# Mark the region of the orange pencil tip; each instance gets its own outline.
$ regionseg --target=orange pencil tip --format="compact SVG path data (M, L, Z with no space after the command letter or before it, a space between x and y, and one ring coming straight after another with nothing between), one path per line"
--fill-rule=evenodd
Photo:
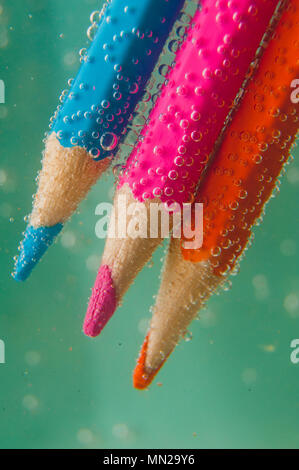
M149 334L147 334L141 349L133 375L133 385L135 389L142 390L148 388L151 383L156 375L159 371L163 364L164 364L165 360L163 360L159 367L154 370L149 370L151 371L146 370L145 364L146 360L148 344Z

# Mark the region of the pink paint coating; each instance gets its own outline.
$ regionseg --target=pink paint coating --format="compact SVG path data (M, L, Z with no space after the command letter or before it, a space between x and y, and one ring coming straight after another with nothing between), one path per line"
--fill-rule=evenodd
M117 304L115 292L111 275L111 271L108 265L102 265L99 270L97 276L92 292L87 311L83 327L83 331L87 336L94 337L98 336L115 311Z
M143 129L140 142L136 146L129 158L125 169L120 179L119 186L128 183L136 199L140 201L157 197L168 204L190 202L201 174L207 162L235 98L241 87L278 2L273 0L234 0L230 1L220 0L203 0L202 10L197 12L188 31L187 37L176 56L176 64L170 73L152 112L148 123Z

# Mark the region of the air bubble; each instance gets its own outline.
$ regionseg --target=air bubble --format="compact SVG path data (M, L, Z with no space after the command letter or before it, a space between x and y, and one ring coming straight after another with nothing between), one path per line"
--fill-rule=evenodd
M202 137L202 133L198 131L193 131L191 134L192 141L193 139L196 143L197 142L201 141Z
M179 42L177 40L173 40L169 42L168 47L169 51L175 54L177 51L179 47Z
M193 111L191 115L191 119L194 121L198 121L200 118L201 117L199 112L195 111Z
M90 155L92 159L95 159L99 158L100 154L100 150L97 148L93 148L89 151L89 155Z
M101 104L101 105L104 109L108 109L110 106L110 102L107 100L103 100Z
M135 94L139 91L139 87L137 83L136 82L132 84L129 87L129 93L131 94Z
M100 140L101 147L106 151L112 151L117 145L118 140L116 135L113 133L108 132L104 134L103 135Z

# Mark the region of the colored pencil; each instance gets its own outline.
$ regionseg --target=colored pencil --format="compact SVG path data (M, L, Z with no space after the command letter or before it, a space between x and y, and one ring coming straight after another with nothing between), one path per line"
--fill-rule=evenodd
M200 185L196 201L204 204L204 240L202 248L195 250L186 249L178 240L172 240L164 268L159 292L157 298L150 329L143 345L133 379L135 387L141 389L148 387L153 379L208 298L227 281L228 277L238 265L251 238L253 226L262 215L266 204L273 193L283 166L287 161L299 127L298 110L291 100L291 83L299 74L298 52L299 8L297 2L292 0L284 11L267 48L264 53L254 79L250 82L243 100L212 163Z
M34 199L33 209L25 235L20 247L21 252L15 266L14 278L20 281L25 280L62 228L64 224L93 185L110 164L127 132L128 122L137 104L142 97L147 83L180 10L183 6L185 0L129 0L125 3L121 0L108 0L104 6L97 32L89 50L82 57L82 65L62 105L56 112L47 138L41 171L39 175L37 193Z
M182 204L192 201L199 178L207 163L244 80L279 1L258 0L254 3L250 0L224 2L220 1L204 0L200 11L196 13L188 31L187 37L177 54L174 67L170 72L155 106L151 112L149 122L143 129L140 140L130 157L120 181L115 201L121 196L126 196L128 205L135 201L144 203L149 219L151 202L160 202L170 207L173 203ZM109 319L137 274L151 257L162 238L117 238L108 236L102 261L89 304L84 325L84 333L90 336L98 335Z

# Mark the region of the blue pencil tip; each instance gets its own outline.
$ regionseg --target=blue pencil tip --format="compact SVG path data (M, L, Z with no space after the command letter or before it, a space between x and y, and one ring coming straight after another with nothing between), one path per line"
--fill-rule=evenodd
M63 226L62 224L56 224L56 226L35 228L31 226L27 227L24 238L21 244L21 250L15 265L14 272L11 274L16 281L25 281L29 276L32 270L52 243L61 230Z

